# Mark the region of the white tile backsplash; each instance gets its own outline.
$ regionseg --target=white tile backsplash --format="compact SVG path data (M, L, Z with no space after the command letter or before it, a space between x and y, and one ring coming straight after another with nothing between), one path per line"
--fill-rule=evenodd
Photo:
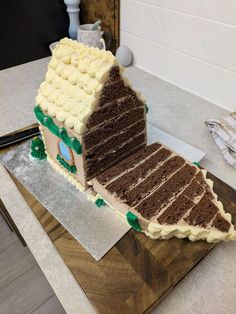
M144 38L156 43L176 50L197 58L225 68L231 71L236 71L236 27L210 22L212 21L164 10L150 6L146 6L144 19L145 23ZM232 51L234 47L235 56L233 56ZM133 34L139 35L137 32Z
M203 0L146 0L121 0L121 44L126 44L133 52L135 65L153 74L162 78L230 110L236 110L236 0L217 1Z
M132 33L138 33L142 38L144 35L144 29L145 31L144 22L144 11L146 7L145 4L141 3L135 3L131 1L126 1L124 6L124 1L122 2L121 3L121 13L120 28Z
M154 6L180 12L205 18L214 20L220 22L226 23L234 25L236 24L236 0L135 0L142 3L149 4Z

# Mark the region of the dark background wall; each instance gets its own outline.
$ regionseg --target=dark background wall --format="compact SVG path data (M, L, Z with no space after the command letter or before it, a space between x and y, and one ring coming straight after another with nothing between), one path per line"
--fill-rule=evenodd
M7 0L1 1L0 12L0 70L13 66L41 58L50 55L49 44L62 38L68 36L69 18L63 0Z

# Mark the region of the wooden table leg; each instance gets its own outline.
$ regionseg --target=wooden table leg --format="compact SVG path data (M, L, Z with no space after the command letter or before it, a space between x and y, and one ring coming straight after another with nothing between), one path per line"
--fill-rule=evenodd
M26 247L27 245L24 239L20 233L17 227L7 210L1 199L0 200L0 213L7 224L9 228L12 232L15 232L23 246Z

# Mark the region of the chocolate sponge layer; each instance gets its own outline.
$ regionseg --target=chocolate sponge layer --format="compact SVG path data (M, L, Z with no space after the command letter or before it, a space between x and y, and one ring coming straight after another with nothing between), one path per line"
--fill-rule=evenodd
M140 204L134 208L146 218L149 219L160 211L162 207L166 205L170 200L173 197L181 191L193 178L196 172L196 168L187 164L176 173L158 189L140 203Z
M113 117L120 115L128 111L133 108L138 107L143 107L143 103L135 96L128 95L128 96L114 100L104 106L93 112L88 121L86 126L88 131L90 130L97 125L101 124L103 122L107 121Z
M223 218L220 214L217 214L214 219L212 224L213 226L214 227L223 232L228 232L230 228L230 223Z
M185 196L183 195L182 195L176 199L164 212L164 213L160 215L157 219L157 221L161 224L168 224L172 225L173 224L177 224L179 220L183 217L184 214L194 206L194 202Z
M135 148L141 146L141 144L145 145L146 135L145 133L141 133L141 134L135 137L129 142L124 145L115 151L110 152L106 154L102 160L87 160L87 177L89 181L104 170L109 168L111 163L112 164L113 164L115 159L116 160L118 159L123 155L129 156L129 151L131 155L131 153Z
M107 186L107 190L112 193L114 193L120 197L121 199L123 196L127 191L131 185L138 183L139 178L140 180L147 175L150 170L156 167L159 163L164 161L171 154L169 150L163 148L160 150L138 166L134 169L120 177L116 180L111 183Z
M86 157L86 159L96 159L106 154L106 152L112 150L110 149L115 149L121 145L123 143L127 142L129 139L142 132L144 132L146 124L144 120L141 120L134 124L129 127L120 133L117 134L109 139L103 143L97 145L87 152Z
M107 84L112 83L112 82L120 80L121 78L120 74L120 70L119 66L113 66L110 71L108 79L106 83Z
M191 225L197 226L195 225L206 227L209 222L213 219L215 215L218 211L218 209L214 203L210 200L209 199L207 195L205 194L198 204L192 209L190 213L185 219L185 221Z
M149 194L152 190L157 188L164 182L177 170L181 167L182 167L185 161L181 157L177 156L174 157L168 160L160 167L135 187L134 188L127 191L122 197L129 206L134 206L138 204L143 198Z
M102 92L102 94L99 100L98 106L101 107L110 102L116 99L130 95L134 96L136 95L134 91L128 86L125 85L122 79L121 80L115 81L111 83L104 86Z
M112 179L120 174L124 171L131 168L131 169L138 163L144 159L152 154L159 149L160 149L161 145L158 143L154 143L154 144L145 147L145 148L141 149L136 153L131 155L131 156L120 162L120 163L105 171L96 178L101 184L106 184Z
M138 121L144 119L144 109L142 108L135 108L122 115L118 116L96 129L89 132L84 135L84 143L87 150L91 148L91 147L95 145L112 135L114 135L119 132Z
M111 68L110 73L103 87L97 106L87 122L85 132L83 136L83 144L85 155L86 172L87 180L90 180L93 176L98 174L119 162L123 156L128 156L142 146L146 144L146 115L144 102L137 97L136 92L127 86L120 74L120 66L115 66Z

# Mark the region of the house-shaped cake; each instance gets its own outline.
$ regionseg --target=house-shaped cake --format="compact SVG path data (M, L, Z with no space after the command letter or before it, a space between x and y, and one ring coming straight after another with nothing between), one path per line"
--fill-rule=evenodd
M128 221L131 226L138 231L142 231L152 238L168 239L174 236L180 238L188 238L193 241L201 239L211 242L236 239L236 233L231 222L231 215L226 213L213 190L213 182L206 177L206 172L201 170L158 142L147 146L146 121L146 105L141 95L131 87L115 57L109 52L88 47L69 39L62 39L53 52L52 58L49 63L45 81L41 85L36 99L35 114L39 122L48 160L56 170L63 174L81 190L89 189L96 193L97 199L109 205Z
M123 70L111 52L88 47L75 41L65 38L57 46L53 51L52 57L49 63L45 81L41 85L36 100L35 114L40 123L41 131L45 144L49 162L71 180L81 191L87 187L87 182L119 161L130 155L146 145L146 118L145 105L140 94L132 89L127 79L123 75Z

